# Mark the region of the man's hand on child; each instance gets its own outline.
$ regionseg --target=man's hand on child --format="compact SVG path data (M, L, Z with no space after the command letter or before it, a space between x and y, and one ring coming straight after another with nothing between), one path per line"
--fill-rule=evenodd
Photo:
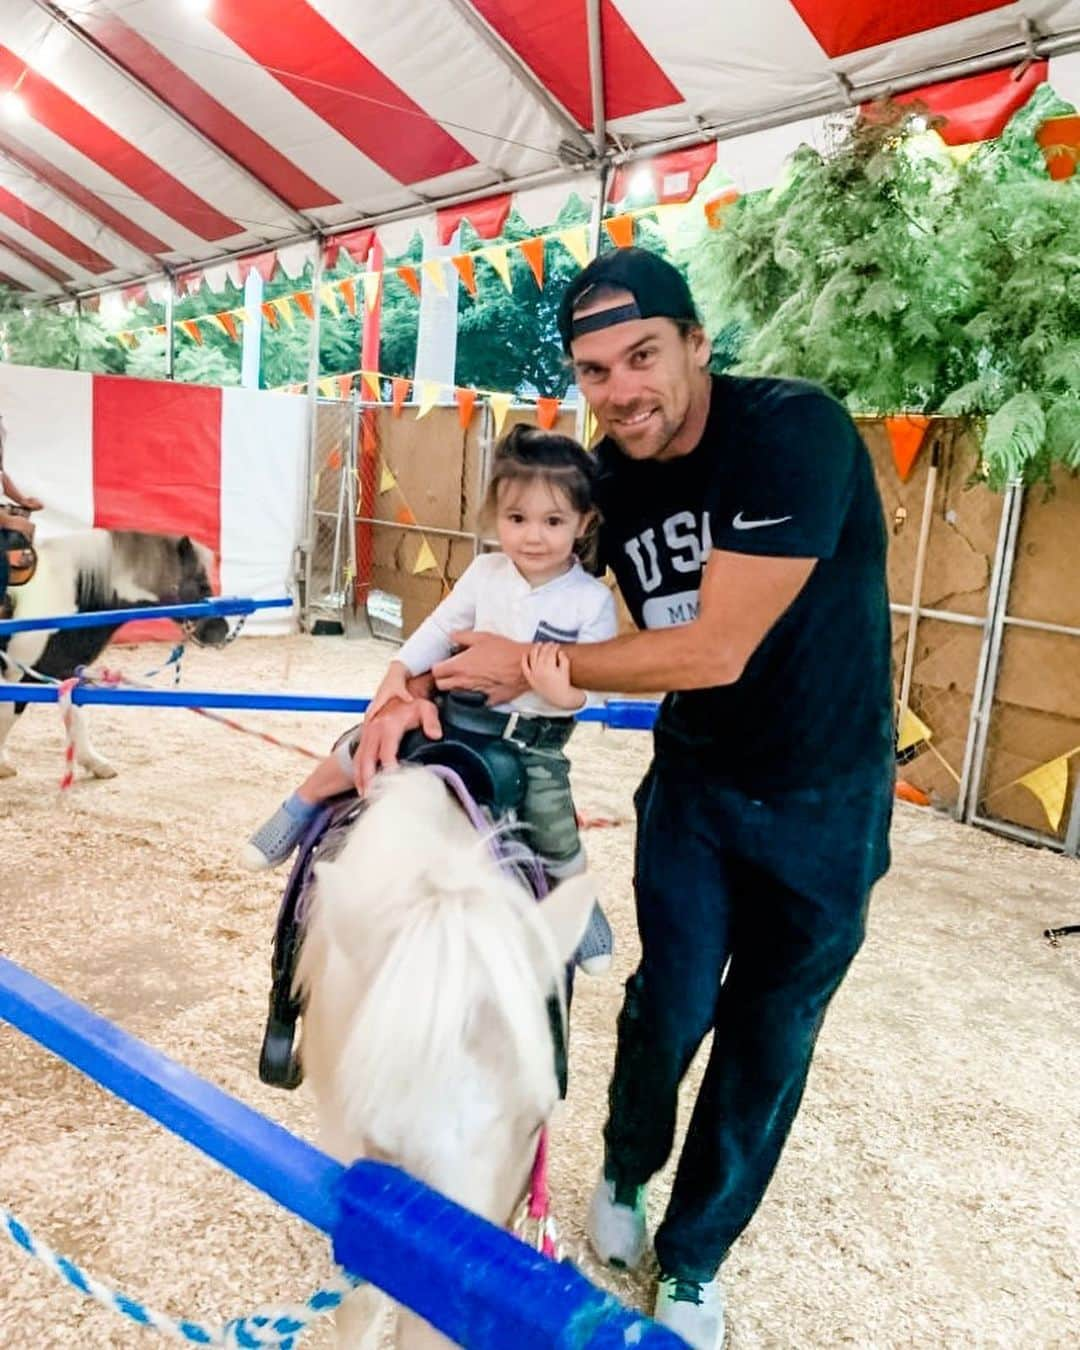
M461 650L455 655L435 665L432 672L438 688L445 691L459 689L483 691L491 705L509 702L527 690L528 684L520 668L525 645L490 633L464 631L451 634L451 641Z
M572 685L569 659L556 643L533 643L522 659L522 673L532 689L550 703L558 707L576 711L585 705L586 695Z
M437 706L430 700L411 696L409 701L396 700L385 706L379 714L374 716L369 711L364 720L359 743L352 762L356 789L361 796L365 795L379 769L397 767L397 753L405 733L418 727L430 739L437 740L443 737Z

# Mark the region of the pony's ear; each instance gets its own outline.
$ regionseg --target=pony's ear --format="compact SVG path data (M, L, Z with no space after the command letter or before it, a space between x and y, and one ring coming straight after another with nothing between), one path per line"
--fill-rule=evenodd
M186 560L195 558L196 554L195 549L190 537L186 534L179 539L178 550L179 556L181 560Z
M553 935L557 952L561 961L569 961L584 935L593 907L597 899L596 879L588 875L578 875L562 881L540 905L540 912Z

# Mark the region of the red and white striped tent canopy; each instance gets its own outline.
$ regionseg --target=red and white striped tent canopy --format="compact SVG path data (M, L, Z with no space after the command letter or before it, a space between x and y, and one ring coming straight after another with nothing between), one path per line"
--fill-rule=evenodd
M488 198L488 232L500 224L512 192L551 219L553 197L578 183L590 190L598 162L617 163L711 140L729 147L762 130L794 124L882 93L966 80L954 102L977 133L992 134L994 117L1049 72L1060 93L1080 85L1079 0L672 0L218 0L4 0L0 7L0 275L32 292L77 294L261 252L260 271L314 237L438 211L444 235L461 218L460 203Z

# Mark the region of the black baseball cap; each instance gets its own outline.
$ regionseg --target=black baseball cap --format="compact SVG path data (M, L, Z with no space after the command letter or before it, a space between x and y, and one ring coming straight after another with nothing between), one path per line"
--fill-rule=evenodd
M700 322L687 282L676 268L657 254L637 246L610 250L590 262L574 279L564 292L558 312L558 326L565 352L569 353L573 338L586 332L635 319L662 317ZM574 311L586 303L590 292L601 285L628 291L634 301L574 320Z

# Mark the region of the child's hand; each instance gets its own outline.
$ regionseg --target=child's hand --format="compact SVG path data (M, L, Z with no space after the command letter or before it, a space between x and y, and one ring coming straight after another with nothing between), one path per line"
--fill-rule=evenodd
M534 643L522 659L522 671L531 688L548 702L559 708L577 710L585 705L586 695L572 685L570 675L570 662L559 646L553 643Z
M389 703L396 700L408 703L414 702L407 686L408 672L403 664L395 662L390 665L373 698L365 715L366 719L371 719Z

